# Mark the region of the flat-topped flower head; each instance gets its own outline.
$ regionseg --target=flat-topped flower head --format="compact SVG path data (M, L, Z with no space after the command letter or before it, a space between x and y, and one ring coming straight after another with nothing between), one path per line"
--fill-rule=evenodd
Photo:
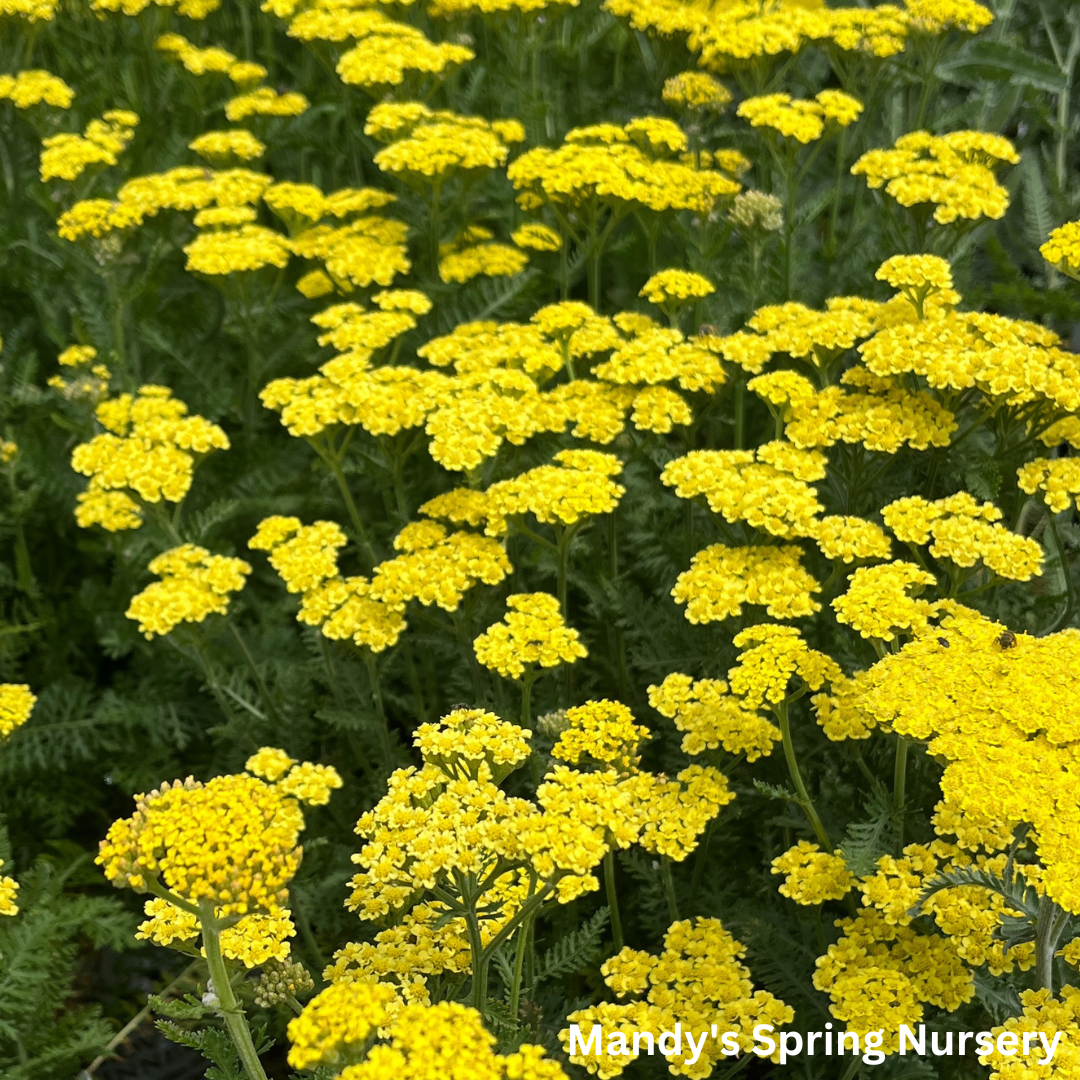
M503 621L493 624L473 642L477 660L506 678L521 679L527 666L538 665L542 668L551 668L564 663L572 663L588 654L576 630L566 626L561 615L557 597L544 593L510 595L505 602L510 610Z
M778 887L780 893L801 905L816 905L828 900L837 900L843 898L856 882L855 876L849 871L843 855L821 851L818 845L802 840L771 862L772 874L785 874L784 882Z
M688 110L720 110L732 101L732 93L712 75L704 71L690 70L671 77L665 81L662 91L662 100L671 106Z
M242 589L247 575L251 572L251 565L238 558L214 555L204 548L191 544L185 544L167 551L150 562L147 570L161 578L132 598L126 613L127 617L138 622L140 632L149 640L155 635L164 636L182 622L201 623L211 614L227 614L231 594Z
M1080 277L1080 221L1065 224L1053 230L1048 239L1039 249L1043 258L1062 272L1073 278Z
M677 307L703 298L715 292L715 287L702 275L686 271L672 269L658 272L650 277L638 294L652 303L662 307L672 306Z
M559 736L552 750L552 757L575 765L586 759L624 772L636 766L640 758L638 751L641 743L650 737L650 729L635 722L630 709L621 703L604 699L567 709L565 715L567 727Z
M458 708L452 711L438 722L420 725L413 740L425 762L436 766L450 777L463 776L478 778L485 763L491 780L497 783L529 756L531 732L483 710Z

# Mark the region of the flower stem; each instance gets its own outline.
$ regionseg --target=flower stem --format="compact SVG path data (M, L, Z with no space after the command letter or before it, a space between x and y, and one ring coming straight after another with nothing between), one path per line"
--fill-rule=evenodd
M679 921L679 914L671 867L671 859L661 854L660 865L661 876L670 919L673 923Z
M226 963L220 947L220 929L213 915L212 907L206 900L200 904L200 918L204 948L215 995L218 1000L218 1010L236 1049L249 1080L268 1080L259 1060L243 1010L233 991Z
M911 743L901 735L897 734L897 740L894 770L893 810L897 821L898 845L902 850L904 842L904 811L906 799L906 774L909 748Z
M371 693L378 721L378 738L385 768L390 772L393 767L393 754L390 740L389 725L384 706L376 661L374 656L368 648L361 648L369 678Z
M239 630L231 618L226 617L226 623L251 672L257 688L267 710L267 716L279 722L281 718L267 686L245 641Z
M531 928L533 917L530 917L518 928L512 986L511 989L509 1007L511 1018L516 1022L520 1008L520 996L525 956Z
M615 880L615 865L614 850L609 850L603 859L605 889L607 902L609 909L614 946L617 952L622 950L624 946L624 941Z
M782 735L783 746L790 777L795 788L798 802L810 822L816 837L826 852L832 853L833 847L815 808L803 781L796 757L791 734L788 702L780 703L775 709Z

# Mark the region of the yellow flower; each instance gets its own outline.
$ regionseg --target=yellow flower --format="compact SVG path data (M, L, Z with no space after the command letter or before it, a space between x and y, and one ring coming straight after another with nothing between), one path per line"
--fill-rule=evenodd
M15 916L19 910L15 900L19 887L19 883L9 876L0 876L0 915L7 916ZM0 861L0 869L5 864Z
M0 738L6 737L28 720L30 716L37 699L26 684L0 684Z
M786 874L783 884L779 888L780 893L802 905L816 905L828 900L837 900L845 896L855 883L855 876L848 870L843 855L822 852L817 845L804 840L771 861L772 874Z
M507 678L521 679L527 665L537 664L543 668L551 668L563 663L573 663L589 654L576 631L564 625L556 597L543 593L510 595L506 602L510 610L503 622L494 624L474 640L474 650L480 663Z
M168 890L168 895L193 906L208 904L217 918L257 913L278 916L287 904L287 886L299 866L301 851L296 841L305 824L296 798L252 775L219 776L203 784L190 778L137 797L134 816L113 822L96 858L113 885L144 891Z
M140 632L149 640L155 635L165 636L182 622L201 623L211 614L227 614L230 594L243 588L245 578L251 571L251 565L240 559L214 555L205 549L192 544L185 544L165 552L150 562L148 570L161 578L133 597L125 614L129 618L138 622Z
M715 286L700 274L677 270L665 270L652 275L641 289L639 295L659 306L670 304L679 305L698 300L715 292Z

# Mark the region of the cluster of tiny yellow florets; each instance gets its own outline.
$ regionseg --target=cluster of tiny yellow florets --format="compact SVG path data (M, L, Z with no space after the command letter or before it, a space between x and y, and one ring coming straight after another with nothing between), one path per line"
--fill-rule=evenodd
M24 684L0 684L0 738L5 738L29 719L37 698L30 690L29 686Z
M521 679L527 666L538 665L543 668L551 668L564 663L572 663L588 654L576 631L566 626L561 615L557 597L544 593L510 595L506 602L510 610L503 622L496 623L475 639L473 644L478 661L506 678Z
M199 416L187 416L187 407L165 387L148 385L140 388L137 397L127 393L101 402L96 409L97 420L107 431L76 447L72 455L72 468L91 479L85 492L79 494L75 520L84 528L97 523L110 531L138 528L142 524L145 508L165 501L179 503L189 491L197 461L214 450L229 448L229 440L221 428Z
M140 632L149 640L155 635L166 635L182 622L201 623L211 614L227 614L230 594L243 588L245 579L252 567L241 559L215 555L203 548L192 544L185 544L165 552L150 562L147 570L161 578L132 598L126 616L138 622Z

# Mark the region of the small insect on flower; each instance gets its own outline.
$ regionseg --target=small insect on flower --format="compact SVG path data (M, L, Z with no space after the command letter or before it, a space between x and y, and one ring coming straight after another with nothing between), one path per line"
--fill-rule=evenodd
M945 648L950 648L950 642L945 637L939 637L935 640L937 640L938 644Z
M1007 650L1016 647L1017 641L1016 635L1013 632L1006 630L997 638L997 643L1002 650Z
M697 331L697 336L702 337L716 337L720 336L719 330L714 326L710 324L702 324Z

